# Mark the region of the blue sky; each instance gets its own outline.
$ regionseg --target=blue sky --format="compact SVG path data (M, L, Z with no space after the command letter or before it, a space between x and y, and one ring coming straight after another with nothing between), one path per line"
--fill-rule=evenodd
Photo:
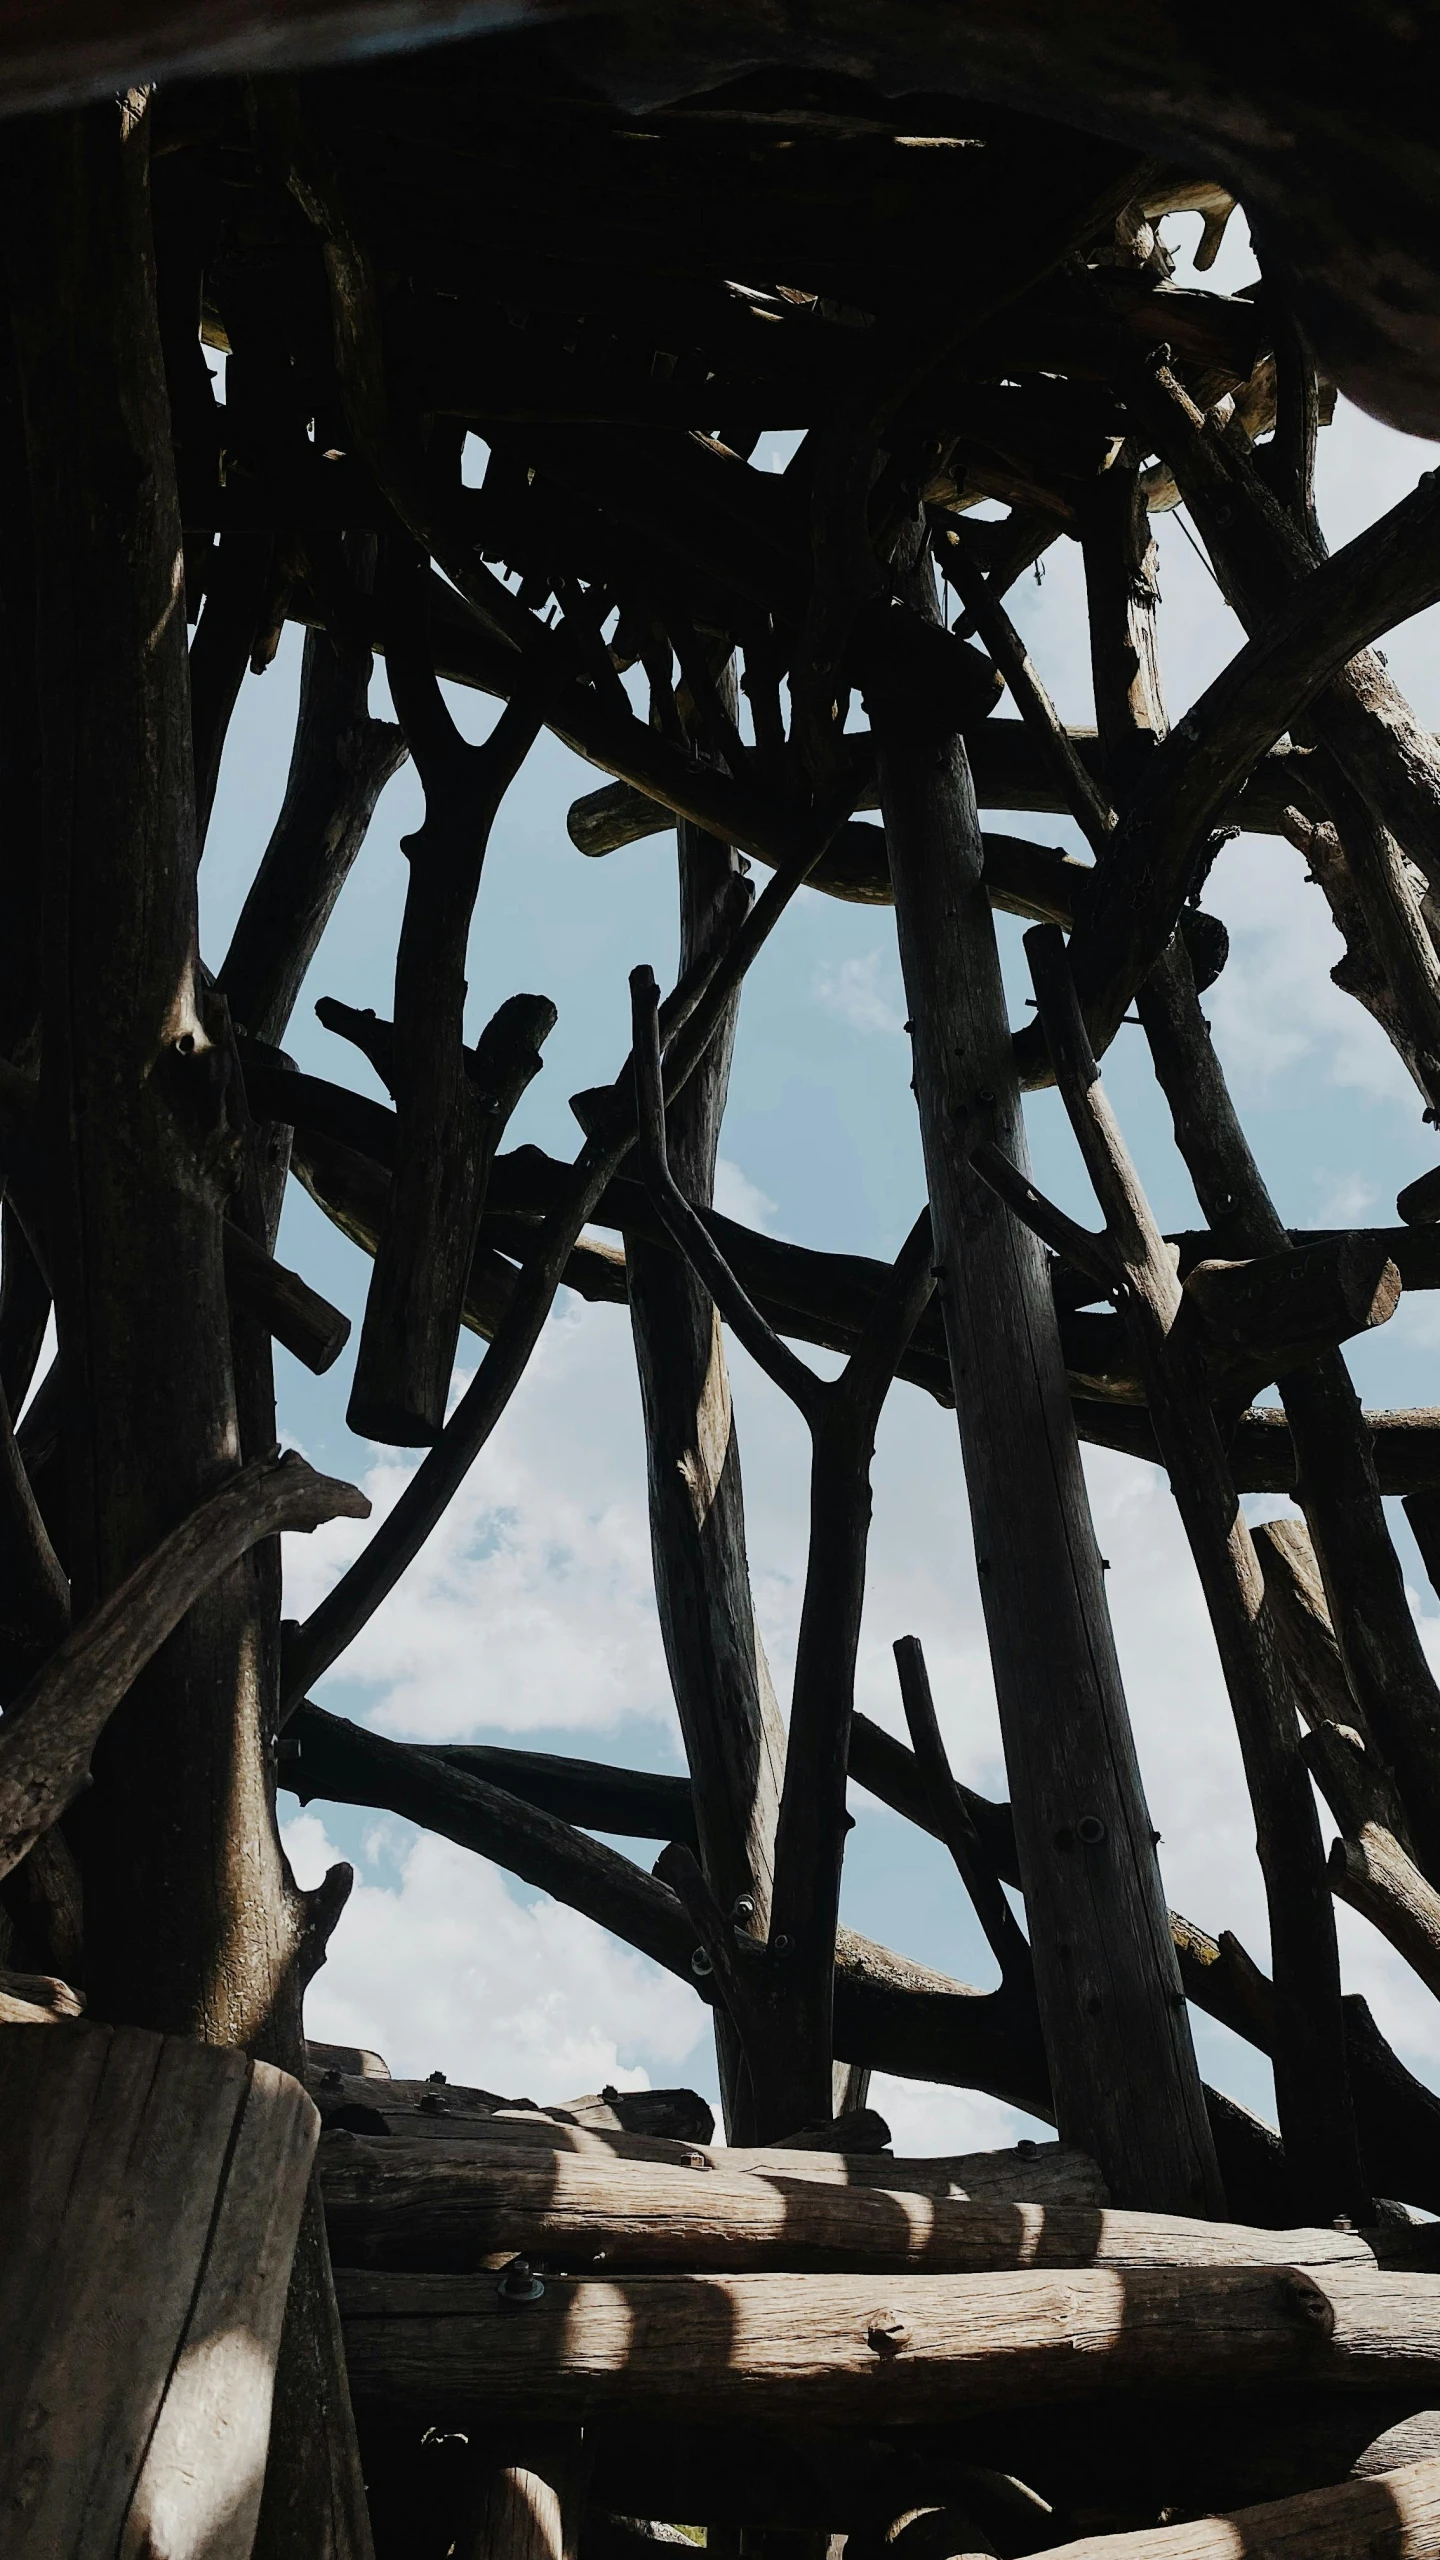
M666 1769L682 1765L650 1591L638 1398L624 1310L584 1307L563 1293L531 1373L439 1535L320 1693L331 1706L408 1739L504 1740ZM356 1860L358 1888L309 1999L312 2034L377 2045L395 2067L552 2099L613 2079L713 2083L706 2016L690 1993L577 1918L398 1821L281 1800L302 1881L336 1853ZM923 1196L891 915L803 893L747 981L722 1150L721 1205L809 1245L891 1254ZM1276 839L1242 838L1222 855L1206 898L1231 927L1232 960L1206 1003L1252 1139L1287 1220L1391 1220L1396 1189L1436 1159L1417 1095L1375 1025L1327 979L1340 947L1299 856ZM550 994L560 1020L510 1134L570 1156L579 1142L566 1097L613 1074L628 1044L627 971L642 959L672 975L677 927L672 837L587 862L568 843L565 808L600 778L547 738L531 758L495 829L470 942L470 1031L517 988ZM1231 1926L1264 1959L1264 1909L1229 1714L1197 1588L1163 1478L1153 1469L1092 1451L1088 1468L1134 1721L1171 1901L1210 1929ZM859 1704L898 1729L891 1640L922 1636L956 1770L993 1793L1004 1789L953 1418L902 1384L882 1423ZM309 1008L324 993L389 1014L405 869L398 842L419 813L408 769L389 787L321 950L288 1042L304 1066L378 1092L357 1052L319 1029ZM954 1873L939 1848L856 1792L843 1901L851 1924L980 1985L993 1970ZM293 721L300 646L291 634L265 677L245 681L201 877L203 947L215 965L280 801ZM806 1449L798 1419L731 1344L759 1615L783 1702L803 1580ZM1237 647L1240 634L1176 516L1159 517L1163 672L1176 717ZM1411 488L1434 454L1343 407L1321 444L1320 513L1335 547ZM1036 662L1067 718L1091 718L1079 551L1063 540L1012 600ZM318 1382L278 1352L282 1429L321 1462L391 1499L411 1461L346 1432L350 1356ZM1157 1211L1169 1226L1199 1221L1138 1032L1120 1033L1106 1079ZM1432 2079L1440 2068L1435 2006L1362 1921L1339 1913L1345 1968L1413 2067ZM1416 1296L1354 1355L1369 1404L1435 1402L1440 1305ZM1023 2120L988 2098L887 2084L879 2094L904 2148L941 2148L1007 2139ZM280 1252L358 1320L370 1267L292 1184ZM1059 1106L1044 1095L1026 1105L1039 1179L1067 1208L1095 1218ZM1424 718L1440 727L1435 616L1421 617L1385 643L1392 670ZM362 1533L340 1523L290 1547L287 1610L304 1612L347 1560ZM1266 2066L1221 2029L1196 2021L1205 2072L1268 2114ZM1017 924L1000 920L1016 1020L1028 988ZM1015 831L1084 849L1067 822L1018 816ZM1440 1645L1440 1612L1406 1536L1406 1568ZM1226 246L1223 281L1232 288L1253 272L1242 240ZM458 694L461 725L482 735L494 707ZM1178 249L1196 230L1184 217L1166 227Z

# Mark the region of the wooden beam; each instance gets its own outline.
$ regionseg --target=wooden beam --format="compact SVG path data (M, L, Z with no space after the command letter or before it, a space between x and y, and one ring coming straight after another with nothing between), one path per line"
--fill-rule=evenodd
M700 2396L714 2421L763 2407L770 2424L861 2421L867 2426L953 2419L958 2411L1115 2394L1131 2387L1246 2390L1303 2378L1316 2392L1434 2386L1440 2370L1440 2279L1349 2266L1320 2269L1141 2271L1075 2270L1061 2280L1036 2272L968 2276L890 2275L879 2293L874 2276L635 2276L612 2282L545 2277L543 2296L519 2308L498 2299L495 2277L341 2272L337 2280L352 2388L361 2407L424 2411L428 2423L459 2424L509 2414L551 2418L686 2414Z
M648 2163L590 2161L562 2153L499 2156L340 2137L326 2142L322 2177L332 2254L337 2265L451 2273L474 2272L517 2255L563 2265L572 2273L815 2271L969 2273L1008 2268L1153 2267L1374 2264L1373 2253L1357 2232L1247 2230L1237 2225L1051 2204L983 2206L906 2191L904 2161L885 2163L890 2184L861 2189L797 2181L789 2192L771 2175L728 2176Z
M1219 2205L1219 2182L1179 1987L1064 1381L1054 1309L1037 1246L998 1204L988 1211L968 1154L981 1137L999 1135L1019 1162L1024 1146L993 927L980 886L980 835L964 752L957 741L911 734L902 700L871 701L890 850L941 1293L1036 1972L1040 2014L1062 2133L1096 2153L1118 2202L1178 2210ZM910 572L932 599L929 562Z
M1426 2459L1374 2478L1306 2492L1291 2499L1222 2516L1209 2516L1135 2532L1095 2535L1054 2547L1054 2560L1229 2560L1237 2549L1262 2548L1280 2560L1389 2560L1403 2550L1407 2560L1428 2560L1440 2550L1440 2459Z

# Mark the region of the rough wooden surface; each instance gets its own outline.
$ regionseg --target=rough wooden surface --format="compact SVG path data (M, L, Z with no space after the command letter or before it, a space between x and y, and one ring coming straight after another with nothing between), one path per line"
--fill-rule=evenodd
M20 2027L0 2032L0 2299L8 2348L0 2394L0 2537L15 2560L113 2560L164 2551L168 2560L249 2560L262 2489L279 2327L319 2119L297 2083L243 2055L130 2029L71 2024L42 2037Z
M1428 2459L1365 2481L1342 2484L1226 2516L1203 2517L1135 2533L1092 2536L1053 2547L1053 2560L1234 2560L1238 2552L1262 2552L1279 2560L1427 2560L1440 2549L1440 2461Z
M622 2407L630 2414L681 2412L700 2396L715 2419L763 2408L768 2421L849 2419L881 2424L1135 2388L1183 2390L1304 2380L1318 2390L1433 2389L1440 2374L1440 2278L1346 2267L1317 2270L1078 2271L1068 2275L631 2277L610 2282L547 2278L541 2300L515 2305L498 2298L494 2277L340 2273L336 2279L356 2403L424 2409L431 2421L462 2424L486 2411L562 2418Z
M963 748L912 734L903 705L872 705L897 901L897 929L913 1037L916 1088L966 1478L1033 1945L1040 2014L1061 2132L1097 2154L1117 2200L1179 2211L1219 2202L1219 2182L1170 1944L1153 1845L1063 1377L1054 1311L1038 1245L972 1172L968 1157L980 1140L999 1138L1014 1162L1024 1163L1024 1140L992 920L979 885L979 828ZM1097 1825L1097 1845L1082 1846L1077 1823ZM934 595L928 563L918 592Z
M70 1635L28 1689L12 1703L0 1736L0 1872L12 1866L84 1786L96 1740L137 1677L198 1597L259 1540L283 1528L309 1529L334 1516L367 1517L370 1504L354 1488L317 1475L294 1455L286 1459L253 1461L185 1520Z
M727 2271L863 2269L957 2273L1016 2267L1117 2267L1371 2264L1372 2253L1358 2233L1329 2230L1278 2232L1086 2207L1030 2204L980 2205L904 2191L905 2163L885 2162L890 2184L860 2188L787 2177L774 2171L735 2175L567 2155L458 2153L337 2134L324 2139L321 2174L333 2258L341 2266L465 2272L512 2254L545 2258L580 2273L589 2268Z

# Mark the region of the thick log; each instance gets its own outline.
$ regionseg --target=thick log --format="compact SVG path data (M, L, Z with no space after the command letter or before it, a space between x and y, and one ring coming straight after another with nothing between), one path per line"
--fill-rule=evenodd
M334 2060L307 2068L307 2083L328 2129L347 2121L356 2104L367 2121L349 2129L442 2140L485 2139L498 2118L504 2126L542 2124L556 2140L555 2128L567 2126L686 2146L711 2142L715 2129L712 2109L691 2089L609 2090L546 2104L449 2083L439 2071L424 2081L396 2081L383 2071L358 2071L346 2048L308 2047L309 2053L333 2053ZM358 2077L365 2085L358 2098L351 2084Z
M1315 2391L1433 2390L1440 2371L1440 2278L1345 2266L1316 2270L1073 2271L1063 2283L1042 2274L889 2276L884 2281L841 2276L632 2277L611 2283L545 2277L543 2297L519 2306L499 2298L495 2278L341 2272L337 2279L351 2383L358 2404L424 2412L430 2423L459 2424L510 2414L563 2420L623 2408L628 2416L687 2414L700 2397L714 2420L764 2408L767 2422L901 2424L1007 2405L1106 2395L1130 2389L1248 2389L1302 2379Z
M1041 2022L1061 2132L1095 2153L1119 2202L1181 2210L1219 2203L1219 2182L1179 1985L1065 1386L1055 1314L1038 1247L1016 1220L988 1197L967 1158L981 1138L997 1138L1022 1163L1024 1140L993 926L980 885L979 827L963 748L911 732L904 702L871 703L889 840L942 1302L1029 1920ZM1098 1848L1076 1845L1081 1815L1097 1825ZM914 574L934 604L929 563Z
M1273 2045L1277 2106L1290 2174L1307 2219L1338 2210L1358 2214L1367 2204L1346 2070L1338 1950L1313 1791L1299 1751L1298 1719L1281 1651L1265 1613L1263 1578L1195 1352L1182 1289L1100 1080L1062 937L1054 927L1035 927L1025 937L1050 1064L1106 1223L1095 1264L1112 1268L1145 1381L1150 1413L1203 1591L1230 1700L1254 1817L1274 1955ZM1026 1180L988 1147L977 1160L1004 1195L1025 1204ZM1040 1233L1055 1214L1045 1203ZM1218 1290L1200 1295L1202 1313Z
M812 2147L718 2147L565 2121L546 2111L487 2112L464 2102L487 2100L487 2093L451 2089L437 2093L448 2105L427 2113L426 2102L438 2096L430 2084L390 2084L388 2088L342 2074L338 2087L311 2080L324 2131L393 2140L396 2159L419 2143L442 2160L462 2144L463 2155L524 2168L563 2154L599 2166L613 2162L650 2164L730 2178L759 2177L788 2192L796 2182L855 2190L903 2184L906 2192L990 2206L1021 2201L1050 2206L1098 2208L1108 2201L1097 2163L1058 2141L1025 2141L1008 2149L929 2158L828 2151Z
M334 1516L367 1517L370 1503L352 1487L317 1475L294 1454L286 1459L255 1461L178 1526L130 1576L74 1628L27 1689L13 1701L0 1727L0 1872L9 1871L82 1789L99 1735L146 1665L203 1593L261 1539L283 1529L311 1529Z
M1367 1821L1355 1837L1338 1838L1331 1847L1328 1868L1332 1891L1354 1909L1359 1910L1401 1954L1433 1994L1440 1998L1440 1897L1388 1827Z
M1016 2268L1374 2264L1372 2253L1356 2232L1247 2230L1238 2225L1052 2205L977 2206L904 2191L904 2162L887 2162L890 2186L859 2189L752 2174L741 2178L647 2164L593 2162L558 2153L533 2166L509 2159L340 2137L327 2137L321 2174L332 2257L341 2266L465 2273L518 2253L582 2273L592 2269L730 2272L860 2270L959 2273Z
M250 2560L264 2479L276 2359L291 2263L318 2128L315 2110L293 2079L239 2053L132 2029L70 2024L42 2036L16 2027L0 2030L0 2314L11 2347L0 2382L0 2498L7 2554L25 2560L145 2548L186 2560Z
M1440 2551L1440 2459L1426 2459L1372 2479L1304 2493L1292 2499L1223 2516L1209 2516L1138 2532L1094 2535L1053 2547L1053 2560L1232 2560L1235 2551L1262 2549L1277 2560L1427 2560Z

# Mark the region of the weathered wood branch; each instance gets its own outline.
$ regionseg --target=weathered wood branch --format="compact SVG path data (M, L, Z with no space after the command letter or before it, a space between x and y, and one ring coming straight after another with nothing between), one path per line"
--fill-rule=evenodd
M1290 2174L1310 2213L1359 2212L1365 2196L1344 2057L1338 1953L1317 1817L1298 1743L1294 1699L1263 1606L1264 1580L1184 1319L1185 1297L1099 1080L1062 938L1054 927L1034 927L1025 942L1055 1078L1125 1277L1120 1300L1145 1377L1150 1415L1203 1589L1234 1714L1255 1820L1276 1968L1275 2053L1277 2104Z
M1023 1139L993 927L980 882L979 824L962 747L912 730L903 700L871 701L889 846L944 1317L1029 1920L1040 2014L1062 2132L1096 2154L1118 2201L1181 2210L1219 2202L1219 2183L1179 1986L1066 1392L1054 1308L1039 1252L1023 1227L987 1197L969 1155L990 1138L1024 1170ZM928 562L912 570L935 610Z
M953 1779L939 1726L922 1649L917 1638L910 1636L895 1640L894 1650L907 1726L930 1817L926 1827L934 1830L950 1851L1005 1983L1034 2000L1033 1966L1029 1946L1006 1899L994 1862L987 1854L965 1798Z
M1382 1506L1381 1492L1413 1493L1420 1481L1409 1472L1426 1440L1426 1425L1364 1415L1342 1359L1333 1355L1283 1378L1284 1432L1292 1446L1283 1470L1255 1464L1275 1425L1252 1414L1244 1417L1229 1445L1237 1486L1292 1491L1303 1504L1325 1586L1330 1618L1362 1729L1373 1733L1401 1788L1423 1864L1434 1875L1440 1848L1440 1695L1421 1646ZM1217 1245L1248 1252L1273 1251L1287 1235L1244 1136L1198 1002L1184 949L1176 942L1140 991L1140 1011L1180 1147ZM1254 1456L1237 1455L1242 1438Z
M283 1704L292 1707L367 1621L420 1548L501 1416L534 1348L578 1236L631 1148L634 1123L628 1072L622 1069L608 1109L578 1157L522 1269L514 1299L478 1373L441 1435L362 1555L307 1621L286 1652L282 1681ZM823 821L817 821L802 855L788 872L778 873L726 950L695 985L676 988L665 1025L680 1024L667 1060L667 1100L680 1090L703 1056L750 964L824 848Z
M1241 2389L1299 2379L1328 2392L1433 2384L1440 2365L1440 2286L1434 2278L1338 2266L1321 2270L1189 2270L1182 2285L1165 2271L1073 2271L1062 2284L1042 2274L890 2277L882 2300L870 2280L839 2276L636 2277L614 2284L547 2277L544 2295L517 2318L487 2277L343 2273L337 2278L352 2386L359 2404L423 2410L430 2424L500 2415L683 2414L701 2394L712 2420L748 2411L762 2394L770 2423L859 2419L870 2425L952 2416L959 2395L969 2409L1109 2394L1137 2386Z
M351 1320L285 1266L278 1262L231 1220L223 1231L226 1279L231 1300L255 1318L313 1374L322 1375L335 1363L350 1336Z
M1268 484L1244 432L1217 432L1202 416L1163 363L1135 385L1135 397L1179 481L1228 599L1248 634L1258 635L1272 614L1325 557L1303 489L1296 514ZM1327 767L1338 767L1375 817L1432 881L1440 881L1440 747L1414 717L1377 651L1362 646L1335 673L1298 732L1306 744L1322 743ZM1301 440L1312 432L1301 422Z
M303 1460L291 1457L253 1462L164 1538L149 1558L72 1631L33 1682L11 1704L0 1726L0 1866L7 1872L85 1786L96 1739L138 1675L201 1594L258 1541L283 1529L312 1529L331 1517L367 1517L370 1505L353 1487L316 1475Z
M1361 1912L1391 1943L1431 1991L1440 1999L1440 1895L1422 1874L1388 1826L1366 1820L1353 1837L1342 1837L1333 1843L1327 1865L1333 1892L1351 1907Z
M218 980L237 1023L257 1039L280 1042L337 898L361 847L380 794L409 752L398 726L370 718L366 704L373 661L366 634L357 636L337 614L328 629L306 630L302 662L299 707L284 800L234 930ZM367 590L374 545L346 536L350 564Z
M728 1944L728 1920L710 1951L717 1963L717 1982L749 2059L755 2129L771 2138L796 2125L829 2117L834 2045L831 2006L846 1812L845 1783L871 1503L869 1471L875 1431L896 1366L934 1285L929 1217L922 1214L876 1299L856 1347L838 1379L823 1382L773 1333L735 1280L707 1228L680 1192L668 1165L656 983L648 971L636 970L631 981L640 1168L654 1207L698 1278L758 1362L798 1407L811 1433L810 1538L782 1789L776 1827L770 1923L762 1956L746 1964Z
M1261 635L1246 644L1156 752L1142 787L1110 841L1104 872L1075 936L1072 964L1093 1042L1103 1052L1140 985L1170 939L1205 843L1230 792L1359 648L1432 602L1440 591L1440 493L1428 477L1390 513L1321 565L1276 604ZM1022 1078L1049 1081L1038 1029L1016 1036Z
M336 2265L462 2274L521 2253L570 2271L860 2271L963 2273L1022 2267L1165 2267L1375 2264L1373 2253L1361 2234L1322 2229L1285 2232L1053 2203L977 2204L910 2191L903 2158L883 2163L888 2183L855 2189L762 2172L728 2175L697 2154L697 2168L552 2154L374 2141L344 2134L327 2137L321 2165L327 2224Z
M775 1825L784 1763L784 1737L750 1585L739 1440L731 1403L724 1339L712 1298L653 1217L625 1229L620 1281L629 1309L645 1426L652 1559L660 1627L690 1775L688 1818L658 1834L694 1845L721 1906L751 1905L750 1926L763 1938L769 1925ZM677 840L681 975L739 930L754 896L730 848L682 822ZM715 1040L667 1116L667 1155L678 1182L693 1204L710 1204L738 1010L738 998L722 1019ZM717 2007L715 2021L722 2096L732 2136L744 2062L726 2012ZM726 702L736 705L733 662L723 679ZM636 1185L637 1207L650 1205Z
M273 544L269 534L232 530L221 535L207 572L205 601L189 652L189 685L192 709L197 831L203 846L213 805L227 732L245 673L249 667L270 579Z
M1337 769L1327 777L1327 794L1336 822L1315 823L1298 810L1287 813L1287 834L1305 858L1346 947L1331 980L1367 1008L1402 1057L1430 1111L1440 1107L1440 963L1421 904L1421 874L1410 870L1397 842Z
M403 846L411 864L396 967L393 1075L401 1144L368 1296L349 1410L351 1428L370 1438L421 1445L436 1440L444 1423L464 1293L490 1166L505 1120L539 1066L537 1044L554 1024L554 1009L545 1000L512 998L481 1039L482 1073L470 1075L463 1038L466 948L489 835L503 798L540 728L542 701L532 691L515 698L483 747L468 746L453 726L431 668L414 562L392 548L388 601L392 631L389 671L396 704L425 792L425 820Z
M1067 728L1058 715L1000 598L991 592L989 580L942 524L934 552L941 572L955 588L1007 684L1018 711L1052 769L1067 808L1096 854L1104 855L1116 823L1115 811L1077 754Z

